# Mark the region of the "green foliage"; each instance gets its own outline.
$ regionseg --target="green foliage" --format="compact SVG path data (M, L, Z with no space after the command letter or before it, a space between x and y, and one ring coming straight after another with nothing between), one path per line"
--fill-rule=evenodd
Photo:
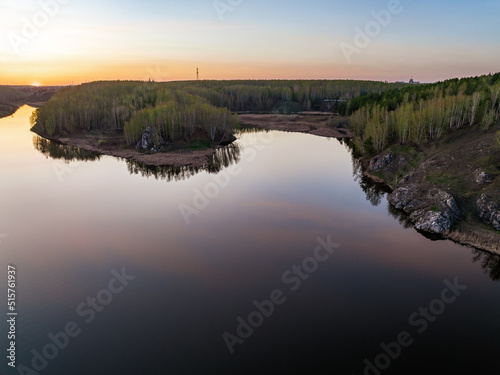
M374 156L378 153L375 150L372 138L370 137L365 140L363 145L364 147L364 153L369 156Z
M245 111L259 111L283 113L327 108L350 116L350 128L361 140L359 147L377 154L395 142L402 144L418 144L440 138L444 134L467 125L482 124L483 128L489 128L498 120L500 113L500 74L486 76L452 80L426 85L388 84L384 82L328 80L195 81L156 83L126 81L110 82L97 82L63 89L57 92L54 97L33 114L31 122L35 128L48 135L89 131L123 131L127 142L131 145L138 140L146 128L152 128L157 141L167 141L188 140L203 131L212 140L237 126L238 118L230 112ZM368 146L362 144L369 140Z
M350 101L347 106L351 115L351 128L356 135L365 139L371 139L375 151L380 152L389 144L397 141L403 145L410 144L419 144L437 139L447 132L453 131L467 125L471 126L476 123L480 123L482 128L486 130L495 124L500 116L500 74L462 79L457 79L426 85L414 85L358 97Z
M177 85L134 82L96 82L75 87L70 87L60 91L48 102L35 112L30 121L35 128L48 135L86 131L123 131L128 145L138 141L147 127L153 129L157 141L163 140L172 142L193 137L197 131L204 131L211 140L232 130L238 119L226 108L216 108L206 99L175 87Z
M183 104L173 101L159 105L153 108L146 108L138 111L130 121L126 123L124 130L126 140L128 144L133 144L137 142L147 128L151 128L154 132L156 143L163 143L164 141L173 142L181 139L185 140L193 137L197 131L204 131L213 142L217 135L223 135L228 131L232 131L236 123L236 117L227 108L217 108L207 103L195 103L188 100L184 102L190 104Z
M196 150L210 148L211 146L210 142L202 139L203 140L196 140L191 142L188 148L194 150Z
M345 103L356 96L382 92L399 86L380 82L362 81L317 81L313 80L305 81L272 80L259 81L195 81L160 83L135 82L131 81L105 82L96 82L63 89L56 93L53 98L40 108L32 119L32 125L41 132L50 135L85 131L89 132L110 130L123 131L128 144L136 142L147 127L155 129L155 138L173 141L190 138L199 130L206 132L212 141L218 135L236 126L237 118L228 111L263 111L281 113L286 113L325 107L325 99L329 99L333 110L340 103Z
M17 103L20 101L24 100L28 96L25 92L18 90L13 87L5 86L0 86L0 103L9 103L7 104Z
M498 116L495 110L487 110L483 116L481 124L481 128L486 131L493 125L494 125Z
M500 132L499 130L496 134L495 138L494 139L495 144L495 148L500 151Z

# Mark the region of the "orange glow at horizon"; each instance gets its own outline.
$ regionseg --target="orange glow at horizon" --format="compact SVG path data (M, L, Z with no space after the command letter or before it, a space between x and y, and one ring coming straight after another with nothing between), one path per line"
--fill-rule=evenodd
M196 67L200 68L200 79L344 79L390 81L408 81L412 75L417 81L428 82L497 72L500 61L498 23L495 17L499 8L498 2L491 0L479 7L470 4L459 10L473 25L471 32L453 19L443 19L440 11L429 12L428 7L415 2L404 6L405 10L398 15L363 47L355 48L352 56L347 57L340 45L356 45L356 29L367 29L372 4L323 2L322 7L312 7L306 2L283 7L276 2L254 2L236 7L221 20L211 1L182 2L145 1L153 7L139 2L127 2L127 7L115 0L105 1L73 2L54 0L60 3L56 10L48 11L37 2L12 2L2 7L0 14L0 29L4 37L0 38L0 85L30 85L36 83L47 85L69 85L101 80L144 80L167 81L196 79ZM35 15L49 13L46 25L41 25ZM447 9L445 5L435 4L437 10Z
M262 79L341 79L389 81L406 80L410 78L405 68L386 67L354 64L299 63L264 63L254 62L240 63L236 62L226 63L220 63L214 62L202 63L190 61L128 62L105 62L86 63L66 61L41 62L37 64L27 61L13 65L0 63L0 85L31 85L35 86L70 85L76 85L87 82L98 81L127 80L153 80L158 82L167 81L196 80L196 69L199 68L201 80ZM439 72L427 73L425 78L421 78L425 73L423 67L421 72L417 70L413 74L424 82L431 82L451 78L467 76L471 75L471 67L456 65L445 77ZM479 67L473 70L473 75L480 75L489 73Z

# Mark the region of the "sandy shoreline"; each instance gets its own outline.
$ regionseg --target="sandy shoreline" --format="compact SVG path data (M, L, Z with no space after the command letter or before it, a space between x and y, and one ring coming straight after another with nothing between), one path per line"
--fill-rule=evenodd
M252 114L240 113L239 118L242 125L253 126L260 129L304 133L325 137L336 138L352 138L353 134L348 129L342 128L334 128L327 125L332 116L332 113L312 112L303 112L296 115L259 114Z

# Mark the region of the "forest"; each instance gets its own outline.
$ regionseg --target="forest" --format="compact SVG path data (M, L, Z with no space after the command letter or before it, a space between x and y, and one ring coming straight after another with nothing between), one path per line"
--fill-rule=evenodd
M60 87L54 86L0 86L0 118L12 115L16 112L18 108L25 104L36 106L49 100Z
M122 132L127 145L135 145L148 127L154 131L155 142L159 143L198 138L202 135L212 142L231 132L238 123L237 112L290 113L312 110L322 110L348 117L351 129L356 136L356 143L360 151L370 154L379 153L391 144L419 144L441 138L445 134L464 127L479 124L484 131L492 128L500 119L500 73L477 77L454 79L436 83L418 85L386 83L373 81L310 80L185 81L160 83L131 81L97 82L62 89L55 94L51 100L34 112L31 121L36 130L48 135L69 134L77 132L114 131Z
M203 131L213 142L217 134L222 135L231 130L236 124L236 117L228 109L215 107L203 98L178 89L170 89L164 84L137 82L96 82L75 87L70 87L63 89L44 105L34 112L30 120L34 129L49 136L82 132L111 131L123 132L127 144L132 145L138 141L147 128L153 129L156 142L174 142L179 139L191 139L197 131Z
M440 138L445 134L464 127L478 125L484 131L491 129L500 121L500 73L493 75L450 80L433 84L408 86L401 89L361 96L353 99L343 105L339 112L350 116L350 123L351 129L357 137L357 146L367 154L373 155L381 152L388 146L395 143L403 145L411 144L416 145L431 141ZM500 143L500 134L497 134L497 142Z
M128 145L133 145L139 141L145 130L149 128L153 130L156 143L174 142L199 137L201 133L211 141L219 139L232 130L238 123L237 117L234 113L238 111L257 111L281 113L288 113L321 108L326 103L332 103L330 110L335 110L334 105L362 95L379 94L387 90L403 87L406 85L366 81L195 81L162 83L129 81L97 82L61 89L48 102L33 113L31 123L35 131L50 136L82 132L113 131L123 132L124 138Z
M0 86L0 118L8 116L14 113L19 107L19 103L23 101L27 97L24 93L12 87L6 86Z

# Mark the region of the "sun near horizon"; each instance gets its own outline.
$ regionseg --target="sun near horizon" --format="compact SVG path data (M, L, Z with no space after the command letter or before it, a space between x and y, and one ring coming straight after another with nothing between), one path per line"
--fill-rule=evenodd
M168 2L153 0L140 2L110 0L104 3L93 0L84 3L70 0L29 0L21 3L3 1L0 16L0 84L47 85L68 85L100 80L147 80L164 81L196 79L196 68L200 69L200 79L354 79L388 81L408 81L412 75L417 81L426 82L486 74L497 71L500 64L500 27L496 17L500 12L500 2L488 0L479 5L466 1L442 2L401 0L344 2L304 1L272 2L265 1L239 2L197 0L189 2Z

